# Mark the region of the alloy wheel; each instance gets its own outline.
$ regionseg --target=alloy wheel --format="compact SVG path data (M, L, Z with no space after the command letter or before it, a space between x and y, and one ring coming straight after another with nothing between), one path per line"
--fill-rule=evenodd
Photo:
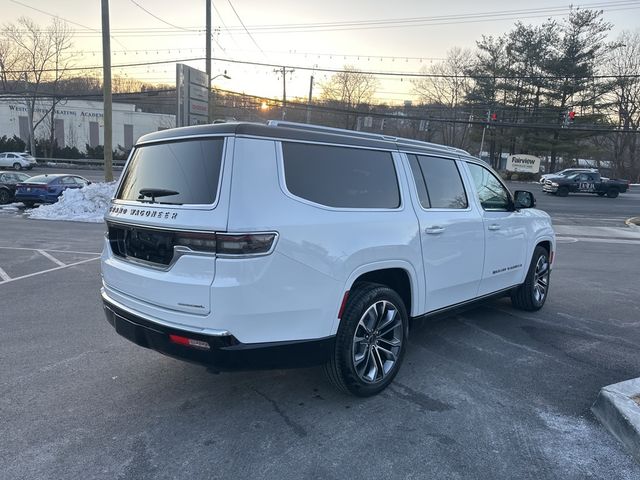
M401 317L396 306L391 302L384 300L380 300L369 307L362 316L355 330L352 348L353 356L352 360L355 371L362 381L368 383L376 383L382 381L389 374L396 364L402 347L403 337L403 326Z

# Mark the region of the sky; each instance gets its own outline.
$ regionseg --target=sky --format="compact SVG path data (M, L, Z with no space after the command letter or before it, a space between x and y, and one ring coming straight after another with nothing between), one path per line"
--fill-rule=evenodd
M288 0L213 0L213 21L214 31L212 77L226 71L231 80L219 77L212 81L218 88L275 98L282 95L282 79L272 67L229 62L225 60L294 66L296 71L287 74L287 97L307 97L309 89L309 77L315 76L315 95L331 74L320 69L340 69L348 64L365 71L416 72L443 58L451 47L473 48L482 34L498 36L510 29L516 21L539 24L551 15L567 13L569 2L554 0L471 1L467 0L437 1L421 0L326 0L318 1ZM122 68L116 65L205 57L205 0L110 0L112 62L115 74L130 76L151 82L175 83L175 63ZM39 9L73 23L75 63L80 66L102 64L100 31L101 25L100 0L0 0L1 24L14 22L19 16L27 16L43 26L51 21L51 16L33 9ZM587 0L574 2L574 6L594 7L604 10L604 18L613 24L612 39L622 31L640 29L640 0ZM379 100L395 104L410 98L411 80L402 76L381 82L377 94ZM182 62L205 70L204 60ZM247 34L242 24L252 33Z

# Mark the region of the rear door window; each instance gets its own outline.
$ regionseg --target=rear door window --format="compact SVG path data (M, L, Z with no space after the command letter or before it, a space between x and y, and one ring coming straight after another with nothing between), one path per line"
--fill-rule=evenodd
M425 208L454 209L466 209L468 205L466 193L455 160L444 158L409 154L408 156L418 193L421 205Z
M340 208L393 209L400 207L400 195L394 161L390 152L323 145L282 142L285 180L288 191L298 197L326 206Z
M208 138L144 145L136 148L125 172L119 189L116 195L116 199L143 201L153 201L166 204L212 204L216 202L220 177L224 142L223 138ZM154 194L154 201L149 195Z

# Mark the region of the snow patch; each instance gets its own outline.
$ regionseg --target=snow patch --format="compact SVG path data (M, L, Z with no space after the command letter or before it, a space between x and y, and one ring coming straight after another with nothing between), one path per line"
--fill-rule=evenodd
M0 209L1 211L10 212L15 212L19 211L21 207L24 207L23 203L18 202L16 203L7 204L3 205L0 205Z
M27 215L31 218L35 219L76 221L98 223L102 222L111 200L115 192L116 182L108 183L93 183L82 188L78 189L68 189L63 192L57 203L49 205L44 205L27 211Z

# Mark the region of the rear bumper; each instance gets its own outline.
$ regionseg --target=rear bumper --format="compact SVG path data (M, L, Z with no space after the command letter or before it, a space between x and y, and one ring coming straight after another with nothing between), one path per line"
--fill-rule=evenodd
M202 334L158 324L121 308L114 303L103 293L104 310L108 321L115 329L118 334L138 345L175 358L207 366L215 370L227 371L234 370L252 370L306 367L320 365L326 362L333 351L335 337L301 341L243 344L227 331L217 335ZM175 343L170 340L169 335L176 335L207 343L209 348L196 348Z
M54 203L57 201L57 197L50 197L46 194L40 195L24 194L16 193L14 198L18 201L29 201L37 203Z

